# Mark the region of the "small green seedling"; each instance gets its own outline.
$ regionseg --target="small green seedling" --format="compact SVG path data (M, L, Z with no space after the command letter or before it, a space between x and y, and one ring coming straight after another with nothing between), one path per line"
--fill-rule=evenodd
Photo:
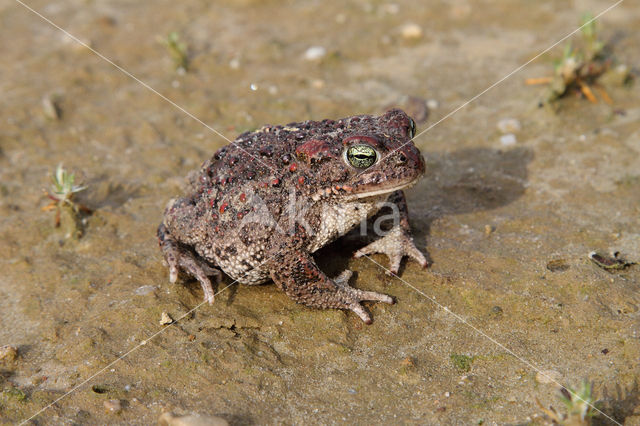
M467 372L471 370L471 367L475 357L468 356L463 354L450 354L450 358L453 364L456 369L462 372Z
M593 395L593 384L584 380L576 390L561 388L559 396L560 400L565 405L566 414L560 414L552 405L548 409L544 407L536 397L536 401L539 407L550 420L552 424L561 425L591 425L591 420L595 415L595 401Z
M605 47L605 43L599 39L596 25L596 21L591 13L585 13L582 18L582 25L581 32L584 45L585 59L587 61L591 61L601 59Z
M167 48L171 56L175 66L176 70L184 72L188 71L189 62L188 55L188 47L184 43L180 41L180 36L176 31L169 33L165 40L163 42Z
M61 213L63 207L69 207L76 217L80 212L91 213L91 209L81 204L76 203L73 199L75 194L86 189L86 186L75 185L75 174L65 170L61 163L56 168L55 174L52 177L52 184L49 192L45 193L52 202L42 209L46 211L56 209L55 227L60 227Z
M547 88L544 97L544 102L552 102L572 92L580 93L592 103L597 103L597 99L592 89L596 89L604 101L608 104L614 103L611 98L597 80L610 70L613 60L611 50L607 51L606 45L600 38L595 18L589 13L583 15L581 22L581 37L575 45L567 43L564 48L561 58L554 61L554 76L527 79L525 83L529 85L546 84Z
M23 401L27 398L27 395L20 389L16 387L10 387L8 388L3 390L2 392L2 396L7 399L13 399L13 400L22 402Z

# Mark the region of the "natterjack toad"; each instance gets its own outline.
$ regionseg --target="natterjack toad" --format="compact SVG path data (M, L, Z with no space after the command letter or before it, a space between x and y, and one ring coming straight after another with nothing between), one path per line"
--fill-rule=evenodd
M426 267L427 260L414 245L410 233L406 203L402 189L414 184L424 173L425 165L421 154L411 140L415 133L415 123L401 110L392 110L379 117L361 115L338 120L308 121L280 126L265 126L256 131L241 134L234 143L221 148L190 179L187 196L169 201L158 231L159 242L170 271L170 281L175 282L180 269L194 276L202 286L206 300L213 303L214 293L209 277L221 278L220 270L241 283L258 284L272 279L289 297L310 307L350 309L368 324L372 320L360 301L394 302L389 295L355 289L347 284L352 272L348 270L332 280L316 266L312 253L346 233L367 218L371 219L387 201L393 203L398 217L392 229L381 238L356 252L356 257L371 253L385 253L389 256L392 271L397 273L402 257L409 255Z

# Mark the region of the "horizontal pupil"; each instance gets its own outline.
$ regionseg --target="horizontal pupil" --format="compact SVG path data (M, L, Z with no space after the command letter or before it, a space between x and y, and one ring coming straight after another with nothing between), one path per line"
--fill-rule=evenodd
M347 156L352 166L359 168L366 168L373 164L376 160L377 155L375 151L368 147L362 146L352 148L347 151Z

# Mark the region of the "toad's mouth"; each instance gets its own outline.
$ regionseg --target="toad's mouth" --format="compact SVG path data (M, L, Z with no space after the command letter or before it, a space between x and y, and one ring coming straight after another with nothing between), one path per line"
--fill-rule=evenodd
M406 189L412 187L422 178L421 174L414 179L408 182L402 183L391 187L383 188L378 188L374 190L359 193L355 193L349 196L348 200L360 199L380 196L381 195L389 194L396 191Z

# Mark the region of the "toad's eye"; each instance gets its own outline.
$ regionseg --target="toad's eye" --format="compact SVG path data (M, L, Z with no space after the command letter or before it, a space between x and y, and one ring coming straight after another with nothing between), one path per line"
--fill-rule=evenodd
M413 119L409 118L409 137L412 138L415 136L416 132L416 127L415 123Z
M376 162L377 156L376 150L367 145L356 145L349 147L346 153L346 157L349 163L354 167L362 169L368 168Z

